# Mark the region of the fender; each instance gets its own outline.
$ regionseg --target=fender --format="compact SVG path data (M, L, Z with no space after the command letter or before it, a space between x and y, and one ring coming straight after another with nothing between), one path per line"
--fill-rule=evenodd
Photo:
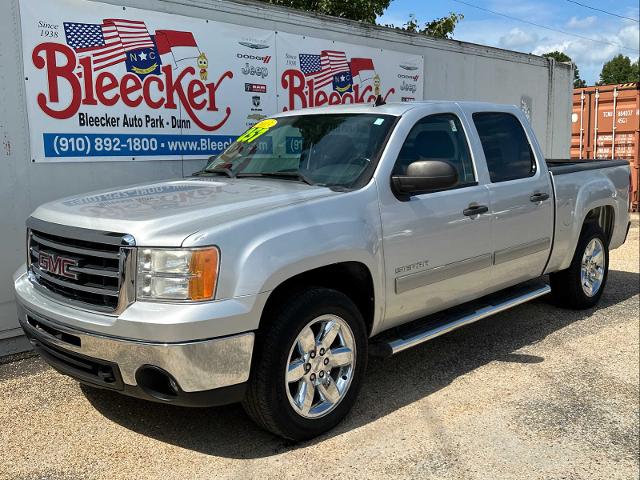
M382 251L382 236L375 181L359 190L348 192L331 192L326 196L300 202L281 208L268 210L221 225L211 227L192 235L182 246L218 245L221 252L217 299L237 298L268 293L290 278L313 269L343 262L358 262L366 266L371 274L375 295L374 331L383 317L385 301L384 294L384 269Z
M560 175L552 177L556 194L556 213L555 236L552 254L545 273L563 270L568 268L574 255L582 228L589 212L599 207L612 207L614 214L614 237L617 233L615 221L619 216L620 209L626 207L626 199L620 197L620 193L615 184L609 177L599 174L594 177L592 171L586 171L579 176L584 177L584 182L577 182L575 175L568 176ZM570 179L571 183L565 182L563 178ZM621 201L625 204L621 207Z

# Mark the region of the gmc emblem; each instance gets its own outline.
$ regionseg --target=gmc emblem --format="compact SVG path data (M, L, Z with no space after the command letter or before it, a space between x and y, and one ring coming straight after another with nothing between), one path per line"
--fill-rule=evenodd
M56 275L76 280L78 279L77 273L70 271L69 268L78 265L78 260L44 252L40 252L39 255L38 262L39 268L43 271Z

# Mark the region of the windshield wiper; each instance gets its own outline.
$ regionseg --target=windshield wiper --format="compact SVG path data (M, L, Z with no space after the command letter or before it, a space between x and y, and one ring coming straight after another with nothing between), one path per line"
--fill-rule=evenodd
M193 176L196 176L208 174L222 174L228 176L229 178L233 178L236 176L235 174L231 169L223 167L215 167L217 168L210 169L206 169L206 168L200 171L194 173Z
M299 171L277 171L275 172L246 173L239 173L236 175L238 178L245 177L262 177L285 178L289 178L301 181L309 185L319 185L308 177L303 173Z

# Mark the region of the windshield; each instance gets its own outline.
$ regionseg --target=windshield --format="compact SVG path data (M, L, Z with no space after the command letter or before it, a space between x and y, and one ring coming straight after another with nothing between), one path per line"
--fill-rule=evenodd
M367 171L373 167L372 160L376 159L384 143L393 120L393 116L368 114L311 114L263 120L248 130L222 153L208 164L203 173L216 173L236 177L273 177L299 181L317 185L351 187Z

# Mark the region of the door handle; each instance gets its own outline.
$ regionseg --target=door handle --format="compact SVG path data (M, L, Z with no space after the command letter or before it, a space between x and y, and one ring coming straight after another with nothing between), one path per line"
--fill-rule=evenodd
M485 213L489 211L489 207L482 205L470 205L469 207L464 210L463 211L463 215L468 216L474 216L479 215Z
M549 198L549 194L542 192L538 192L533 194L530 196L530 201L533 202L541 202L546 200Z

